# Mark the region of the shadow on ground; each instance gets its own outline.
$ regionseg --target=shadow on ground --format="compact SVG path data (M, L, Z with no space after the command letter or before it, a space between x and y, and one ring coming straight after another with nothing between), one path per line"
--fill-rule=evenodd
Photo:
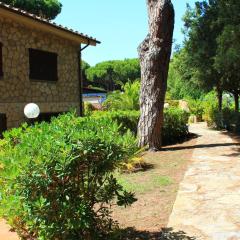
M189 133L187 136L178 138L172 139L172 141L168 142L164 142L163 140L163 147L165 147L178 144L183 144L187 142L192 140L193 139L197 139L195 138L201 137L201 136L194 133Z
M240 136L236 134L224 131L220 134L226 135L232 138L232 139L236 141L232 143L227 143L209 144L204 144L189 146L174 146L172 147L170 146L163 148L162 152L163 151L176 151L188 149L193 149L206 148L223 147L231 146L235 147L239 147L238 149L235 149L235 152L237 153L233 153L229 155L223 155L226 156L232 157L239 156L240 152L240 140ZM200 137L200 135L193 134L192 133L191 138L193 138L191 139Z
M189 146L184 146L170 147L164 148L163 151L177 151L187 149L191 149L208 148L218 147L235 146L240 146L240 143L221 143L219 144L204 144Z
M196 238L187 236L184 232L174 232L172 228L166 228L159 232L155 232L139 231L133 228L126 228L128 229L119 230L119 232L111 239L116 240L196 240Z

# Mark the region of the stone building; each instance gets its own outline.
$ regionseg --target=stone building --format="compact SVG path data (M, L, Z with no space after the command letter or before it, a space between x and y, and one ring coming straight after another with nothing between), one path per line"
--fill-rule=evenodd
M29 103L34 102L40 107L41 112L40 119L48 118L53 115L68 111L70 109L76 109L79 114L81 110L81 83L80 64L82 44L95 46L100 42L95 39L53 23L47 20L28 13L19 9L13 8L0 2L0 133L7 128L17 127L25 120L24 113L24 106Z

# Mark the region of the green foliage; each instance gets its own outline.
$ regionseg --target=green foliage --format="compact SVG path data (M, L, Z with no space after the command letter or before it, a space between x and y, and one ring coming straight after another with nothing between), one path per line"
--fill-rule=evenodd
M184 139L189 134L187 125L189 116L188 113L178 108L171 107L164 110L164 119L163 134L162 138L165 145L175 143ZM131 130L135 135L137 132L137 128L140 115L139 111L109 111L104 112L95 112L92 116L98 119L103 118L109 119L116 122L120 125L120 129L122 133L126 132L127 130Z
M91 67L86 61L82 60L81 65L82 71L84 72Z
M186 39L185 44L185 48L187 52L189 66L194 69L197 73L197 79L201 87L207 90L207 91L211 90L215 87L220 90L222 88L220 78L221 80L221 75L214 67L214 57L216 56L217 46L217 38L219 34L222 30L222 25L217 21L218 11L217 1L200 1L196 2L194 9L188 8L186 13L184 17Z
M240 134L240 113L233 110L234 109L225 108L224 107L222 111L220 111L216 108L211 110L208 124L209 126L220 130L223 129L236 133Z
M123 92L119 91L114 91L113 93L109 94L106 101L105 101L103 106L107 109L110 110L139 110L140 106L139 105L140 83L139 81L138 81L134 81L133 83L127 82L122 88Z
M179 106L179 101L177 100L166 100L166 103L169 104L170 107L173 107L178 108Z
M137 59L127 59L123 60L118 60L102 62L93 67L89 68L86 72L88 80L93 83L94 87L95 86L101 87L109 91L112 91L121 87L121 85L127 83L128 81L132 82L140 78L140 67L139 60Z
M127 111L120 110L116 111L102 111L104 112L99 111L93 112L95 113L91 116L101 120L102 118L107 119L110 121L114 121L115 122L120 126L120 132L123 133L127 132L129 130L136 135L137 133L137 127L140 115L139 111Z
M218 127L221 127L229 131L240 134L240 113L228 108L224 108L222 112L222 121L223 125Z
M216 120L214 120L215 112L218 112L217 97L216 92L214 91L212 91L208 93L203 100L203 102L202 102L204 110L203 119L207 122L208 126L213 126L215 124Z
M204 117L204 119L210 127L220 129L225 129L230 130L232 124L233 125L238 125L236 120L234 120L238 114L239 113L234 113L233 108L233 106L231 102L231 99L224 97L223 100L223 110L219 112L217 101L217 96L214 90L206 95L202 102L202 105L204 109L203 119Z
M164 110L164 120L163 131L162 135L163 143L164 144L166 145L175 143L182 140L187 137L189 133L187 124L188 122L189 114L186 112L178 108L169 108Z
M175 53L170 63L168 78L168 92L172 100L173 99L183 99L187 98L198 99L202 96L203 96L205 92L203 88L200 87L201 83L200 85L198 78L198 73L197 69L193 67L189 61L190 60L187 50L186 52L186 48L182 48L182 49Z
M133 203L135 199L132 193L126 192L111 173L123 162L137 151L136 139L129 131L124 134L120 134L118 124L106 118L78 118L71 114L67 114L52 120L51 124L45 123L38 124L33 127L24 126L5 133L5 139L0 142L0 179L1 183L0 188L1 197L0 208L0 216L6 218L22 238L43 240L56 239L62 240L71 239L108 239L105 235L115 226L110 216L110 211L107 207L114 199L120 207Z
M82 78L83 86L88 86L89 84L88 80L87 79L86 72L88 68L89 70L90 66L87 62L86 62L83 60L82 59L81 66L82 74Z
M155 189L157 189L171 185L173 182L173 180L168 176L163 176L156 174L154 174L150 175L147 181L140 181L136 182L136 180L130 176L126 175L128 176L120 175L121 174L117 175L118 182L127 190L129 191L133 191L139 194L142 194L153 191Z
M240 42L239 44L240 31L239 27L240 27L239 21L240 1L233 1L231 0L227 2L222 0L219 0L219 22L224 26L222 31L217 38L217 42L218 46L217 51L215 58L215 67L218 71L222 73L222 77L221 79L224 89L234 94L240 94L240 76L239 72L240 56Z
M219 95L219 107L221 107L220 103L222 91L227 91L233 94L236 101L235 106L237 112L238 110L238 100L240 92L240 77L238 69L240 62L240 48L239 39L240 35L239 24L239 20L240 2L235 0L215 0L207 1L205 0L196 2L194 10L189 7L184 18L185 24L185 31L186 35L185 48L188 54L188 61L191 67L195 68L198 73L197 79L201 84L200 86L208 90L215 89Z
M92 114L95 109L93 105L92 104L88 102L84 102L84 116L91 116Z
M203 120L204 108L203 101L199 99L196 100L190 99L189 98L188 103L190 111L190 113L196 116L198 121L202 121Z
M57 0L1 0L1 2L14 6L14 7L22 9L26 11L37 15L48 19L53 19L59 14L60 14L62 8L62 4Z

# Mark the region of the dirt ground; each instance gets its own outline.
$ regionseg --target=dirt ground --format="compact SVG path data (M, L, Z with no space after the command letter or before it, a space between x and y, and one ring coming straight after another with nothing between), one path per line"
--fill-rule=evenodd
M118 207L113 207L113 218L119 222L122 229L128 229L129 232L134 231L139 233L143 237L133 239L162 239L157 237L158 233L160 234L162 228L166 227L177 195L179 184L183 178L194 149L189 146L194 146L196 142L196 138L192 138L192 139L181 144L168 146L163 148L163 151L159 152L152 152L144 154L144 159L149 167L147 170L140 172L128 174L122 174L118 176L120 183L128 190L135 192L138 200L131 206L126 208ZM178 150L173 151L176 147ZM150 237L154 235L156 237Z

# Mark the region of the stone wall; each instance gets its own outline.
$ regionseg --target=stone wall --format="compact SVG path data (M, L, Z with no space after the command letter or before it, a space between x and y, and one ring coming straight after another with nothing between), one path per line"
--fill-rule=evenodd
M0 15L0 41L3 45L2 53L3 55L3 72L4 76L0 78L0 113L4 113L7 114L8 127L16 127L24 121L24 113L23 115L24 106L28 103L33 102L38 104L42 112L64 112L74 108L79 112L80 105L78 71L78 57L79 45L75 43L65 40L53 35L33 29L23 25L13 22L9 19L3 19ZM58 82L36 81L31 81L29 78L29 48L58 53Z

